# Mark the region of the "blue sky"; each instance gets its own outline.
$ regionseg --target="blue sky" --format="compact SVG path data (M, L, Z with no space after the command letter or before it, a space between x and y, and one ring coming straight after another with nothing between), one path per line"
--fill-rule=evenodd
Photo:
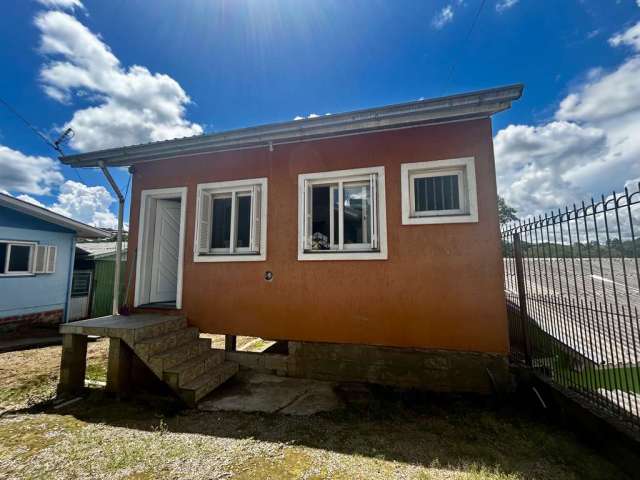
M468 32L482 0L409 1L341 0L111 0L27 0L9 3L0 19L0 94L42 131L54 138L68 124L77 134L66 148L68 153L291 119L298 116L339 112L520 82L526 85L524 97L511 110L494 117L494 135L500 192L524 214L535 213L618 188L640 177L640 142L632 133L640 131L640 0L486 0L470 38ZM114 222L115 204L100 173L82 169L79 174L55 161L55 153L8 111L0 105L0 189L102 227ZM114 172L124 188L128 175L122 170Z

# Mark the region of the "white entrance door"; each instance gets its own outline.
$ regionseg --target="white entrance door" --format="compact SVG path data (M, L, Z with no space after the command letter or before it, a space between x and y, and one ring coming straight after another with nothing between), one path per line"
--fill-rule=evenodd
M163 302L175 302L177 294L179 243L181 207L180 201L157 199L151 275L150 303Z

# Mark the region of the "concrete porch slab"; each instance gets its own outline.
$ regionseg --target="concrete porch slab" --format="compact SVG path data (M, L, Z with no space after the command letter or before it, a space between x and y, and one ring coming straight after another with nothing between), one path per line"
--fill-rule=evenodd
M157 326L177 320L182 317L157 314L137 314L128 316L120 315L112 315L62 324L59 329L61 334L68 334L91 335L120 337L139 329Z
M344 407L344 404L334 391L335 384L328 382L282 377L249 371L244 371L237 375L235 381L219 389L199 403L198 408L204 411L229 411L275 413L281 413L291 415L311 415L316 413L336 410Z

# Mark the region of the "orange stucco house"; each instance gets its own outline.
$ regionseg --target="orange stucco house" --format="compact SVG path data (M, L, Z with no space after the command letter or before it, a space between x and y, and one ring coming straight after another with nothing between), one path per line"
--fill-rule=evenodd
M503 287L491 116L510 107L522 95L522 84L464 94L205 135L67 156L61 160L75 167L129 166L132 177L132 198L129 228L128 268L133 270L128 302L135 311L145 310L178 312L202 332L256 336L288 343L286 367L273 367L288 375L373 382L451 391L487 391L507 378L508 334Z

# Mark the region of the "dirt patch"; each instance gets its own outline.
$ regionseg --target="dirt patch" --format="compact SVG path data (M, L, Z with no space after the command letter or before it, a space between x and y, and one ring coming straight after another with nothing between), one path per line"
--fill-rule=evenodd
M0 411L24 408L44 401L53 397L58 382L61 350L61 346L53 346L12 352L0 353ZM108 339L100 339L87 345L87 370L89 377L95 380L106 380L106 365L108 353Z
M408 395L386 390L372 389L355 392L351 397L360 399L341 410L304 417L279 414L187 411L169 397L140 397L121 403L94 389L82 400L55 411L45 404L0 417L0 478L180 479L242 478L251 479L466 479L470 480L575 479L627 478L615 466L584 445L572 434L554 426L542 423L528 413L506 407L496 408L467 398ZM46 397L55 387L60 358L60 347L0 355L1 392L21 390L8 396L10 403ZM106 362L107 341L89 345L89 362Z

